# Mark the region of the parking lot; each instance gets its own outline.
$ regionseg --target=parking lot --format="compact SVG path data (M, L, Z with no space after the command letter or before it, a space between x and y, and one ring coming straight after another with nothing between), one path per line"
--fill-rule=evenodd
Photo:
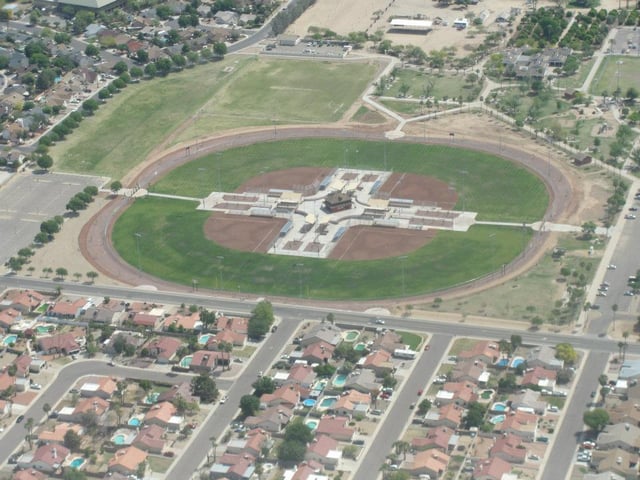
M54 216L64 214L66 204L73 195L91 184L99 187L104 183L104 179L97 177L58 173L35 173L27 171L16 175L0 189L0 265L2 265L21 248L29 246L39 229L41 222Z
M620 28L617 32L614 38L614 42L610 46L612 50L612 53L618 54L620 53L634 55L640 55L640 30L632 27Z

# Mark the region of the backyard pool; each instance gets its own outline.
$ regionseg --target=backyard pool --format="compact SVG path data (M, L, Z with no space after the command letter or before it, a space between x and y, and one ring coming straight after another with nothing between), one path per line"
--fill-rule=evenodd
M48 324L46 325L41 325L37 326L35 330L37 335L46 335L50 333L52 328L53 328L53 325Z
M516 357L512 360L511 364L511 368L515 369L519 367L525 361L523 357Z
M306 407L311 408L315 406L316 402L316 400L309 398L307 400L306 398L303 402L304 407Z
M366 348L366 344L364 343L359 343L354 346L354 350L360 352L364 351Z
M480 395L481 399L486 400L488 400L493 396L494 392L493 390L483 390Z
M507 358L501 358L497 363L496 361L496 366L499 368L505 368L509 366L509 359Z
M129 426L136 427L140 426L142 422L142 418L140 416L136 416L131 418L130 418L127 423Z
M85 459L81 457L76 457L69 464L71 468L77 469L81 467L85 462Z
M318 420L315 420L311 419L306 421L305 420L305 425L311 430L313 431L317 429L319 423Z
M120 446L126 445L130 445L133 441L136 435L137 435L136 431L129 430L125 429L121 429L116 432L111 438L111 442L115 445Z
M331 396L326 396L328 397L324 397L318 405L318 407L322 409L326 409L330 408L337 402L338 398L339 397Z
M344 333L344 341L350 343L355 341L359 336L359 332L354 330L350 331L348 331Z
M126 436L123 434L117 434L113 436L111 440L116 445L124 445L126 440Z
M160 393L158 392L150 392L145 398L143 401L146 404L153 404L157 402L160 395Z
M8 346L17 342L18 338L18 336L14 334L10 334L12 335L8 335L2 340L2 344L6 346Z
M212 336L211 334L202 334L198 339L198 343L202 345L206 345Z
M333 385L337 387L341 387L345 385L346 380L349 376L346 374L338 374L334 379L332 383L333 383Z
M179 363L180 367L187 368L190 366L193 359L193 356L189 355L182 358Z
M507 405L501 402L496 402L491 406L490 411L492 412L499 413L503 413L507 411L508 409Z
M491 418L489 421L491 424L496 425L505 421L505 415L496 415L492 417Z

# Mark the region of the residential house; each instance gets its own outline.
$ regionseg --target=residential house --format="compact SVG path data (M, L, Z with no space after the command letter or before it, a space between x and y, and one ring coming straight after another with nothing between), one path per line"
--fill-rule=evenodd
M255 14L251 14L243 13L245 14L241 14L238 21L238 25L244 26L248 24L252 23L256 20L257 16Z
M354 390L349 390L347 393L342 395L331 408L336 414L346 416L353 416L359 414L366 415L371 405L371 395L368 393L364 393Z
M243 348L246 344L247 338L247 334L225 329L220 331L213 336L210 337L207 343L206 348L209 350L218 350L220 344L230 344L236 347Z
M283 473L283 480L329 480L328 476L320 474L321 468L313 466L306 462L304 462L298 466L293 469L287 470Z
M391 359L391 354L383 349L372 352L359 360L358 365L362 368L374 371L377 377L383 377L394 369L394 365Z
M526 361L528 367L534 368L537 366L543 367L550 370L561 370L564 366L564 361L556 358L555 355L555 349L549 346L541 346L528 351Z
M588 473L584 475L583 480L627 480L622 476L610 471L606 471L599 473Z
M45 296L33 290L13 290L8 292L0 303L0 310L11 309L16 310L22 313L31 313L37 308L46 300Z
M265 393L260 398L260 408L264 409L275 406L280 405L293 409L300 403L300 392L292 385L283 385L275 390L273 393Z
M124 475L136 475L139 465L147 460L147 453L144 451L134 446L130 446L128 447L117 450L112 458L108 461L108 471L120 473Z
M450 403L454 403L461 406L464 406L477 399L476 387L473 383L467 382L447 382L440 391L437 392L435 399L436 405L445 405Z
M268 446L271 442L269 434L261 429L254 429L247 432L244 438L231 439L227 444L225 452L233 454L248 454L255 458L259 458L262 454L263 447Z
M0 328L6 332L10 331L12 326L19 323L22 319L22 315L20 311L12 308L8 308L0 311Z
M109 400L117 389L117 383L113 378L96 376L96 377L85 378L79 389L82 397L99 397L106 400Z
M261 411L255 416L250 416L245 419L244 425L250 429L259 428L271 433L277 433L283 430L289 422L294 413L291 409L281 405L277 405Z
M498 361L501 355L498 344L494 342L485 340L479 340L470 348L464 350L458 354L458 358L462 360L477 360L482 362L487 365L492 365Z
M505 474L508 474L511 470L513 465L499 457L492 457L486 460L483 460L477 464L472 475L474 480L501 480Z
M629 452L620 448L615 448L608 450L594 450L592 456L590 464L598 473L609 471L627 478L637 478L639 473L638 466L638 454Z
M640 378L640 359L625 359L625 362L621 365L620 370L618 376L619 379L624 379L629 380L636 379Z
M227 25L234 26L238 24L239 14L233 11L219 11L214 14L214 19L217 24L222 25Z
M213 480L217 479L238 480L249 480L255 472L255 459L251 457L247 457L240 455L225 454L220 458L218 462L213 464L209 470L209 478Z
M342 341L342 330L336 326L326 323L319 323L312 326L309 330L300 340L300 345L303 347L322 341L327 343L335 347Z
M198 330L202 329L202 323L200 319L200 312L194 312L188 315L177 314L171 315L165 319L164 325L166 329L173 327L179 331L182 329L187 331Z
M144 419L144 423L148 425L154 424L171 431L176 431L180 429L183 419L183 418L176 415L177 411L176 407L171 402L162 402L153 405L146 413Z
M83 320L93 323L97 323L106 325L119 324L127 317L123 303L113 299L108 299L108 301L90 307L85 310L82 316Z
M304 349L301 359L311 364L322 364L327 362L332 358L335 347L329 343L322 340L308 345Z
M61 333L50 336L42 337L37 340L37 345L40 352L47 355L54 354L60 354L67 355L79 352L81 347L73 334L68 332L69 333Z
M299 385L304 388L309 388L316 382L317 375L311 367L305 364L295 364L289 371L288 378L284 382L284 384L294 384Z
M478 384L486 383L490 375L486 368L486 364L480 360L469 359L458 362L454 367L450 373L450 380L457 382L471 382Z
M226 352L214 351L200 350L193 353L192 357L192 361L189 367L191 370L197 373L212 373L218 365L228 365L229 361L228 354L224 353Z
M556 383L557 371L555 370L547 369L541 366L536 366L526 371L523 376L520 382L521 385L526 386L533 385L543 389L546 389L550 391L554 390Z
M427 449L429 450L420 451L414 454L412 460L404 462L401 466L402 470L409 472L412 476L429 475L429 478L441 478L446 470L450 460L450 456L436 449Z
M369 393L373 395L377 395L381 389L382 385L376 381L376 373L372 370L356 370L351 372L345 381L344 388L346 390L352 389L364 393Z
M177 352L183 344L181 340L175 337L161 336L150 340L144 347L147 351L149 356L156 359L156 363L161 364L167 364L175 360Z
M371 349L374 350L378 350L382 349L391 354L396 350L405 348L406 344L402 340L401 336L395 332L388 330L377 336L373 342Z
M161 426L154 424L150 424L142 427L137 435L133 440L132 445L135 447L152 454L162 454L165 446L165 441L163 438L165 435L165 430Z
M26 469L32 468L47 473L53 473L59 470L69 455L70 450L59 444L49 444L38 447L35 451L26 453L20 456L17 460L18 467Z
M622 449L632 453L638 453L640 450L640 427L626 423L620 423L622 424L608 425L598 434L597 441L597 448L601 450Z
M86 305L87 307L87 300L83 298L74 300L68 299L61 300L50 306L47 312L47 316L63 319L74 319L78 317Z
M157 399L158 403L163 402L172 402L179 397L182 397L186 402L191 403L195 402L198 400L196 396L193 396L190 382L181 382L181 383L172 385L170 389L166 390L159 395Z
M338 441L351 442L355 433L354 429L348 426L350 420L348 417L344 416L324 415L319 421L316 431L316 435L326 435Z
M30 373L30 366L32 362L32 358L28 355L24 354L17 357L13 362L16 368L16 372L15 376L18 378L27 378Z
M305 459L309 461L314 461L319 463L329 470L335 470L337 467L342 457L342 453L338 448L338 441L327 435L322 434L317 436L307 447Z
M227 317L221 314L216 320L216 328L220 331L224 330L228 330L237 333L247 335L248 333L248 318L242 317Z
M428 429L425 437L417 437L412 439L411 444L412 450L419 451L430 449L435 449L445 453L449 453L454 450L457 445L459 436L455 432L455 430L446 426L436 427Z
M80 398L75 406L76 407L67 407L60 409L58 417L60 421L65 421L69 422L80 423L84 415L88 414L92 414L101 419L108 410L110 405L108 401L99 397Z
M46 480L47 478L46 474L32 468L16 471L11 478L13 480Z
M532 412L540 415L544 414L547 406L547 402L540 400L541 393L538 391L527 389L521 393L510 396L512 410L520 410L528 412Z
M519 410L507 414L503 423L496 426L495 430L521 437L525 441L531 442L535 439L538 416L537 415Z
M84 430L82 426L78 424L74 424L63 422L58 422L53 425L52 430L43 430L38 435L38 441L42 444L49 444L54 443L63 445L65 436L68 431L73 431L79 436L83 434Z
M462 420L464 412L463 408L454 403L450 403L439 407L438 410L431 410L424 416L423 424L430 427L436 427L445 426L453 429L457 429Z
M143 327L147 329L153 330L157 330L161 328L163 324L163 317L150 314L150 313L139 312L139 313L134 314L132 321L135 326Z
M640 404L630 399L627 401L617 403L610 408L608 408L610 419L611 424L623 423L629 423L636 426L640 426Z
M119 353L116 349L116 345L130 346L137 350L145 341L145 336L138 332L128 331L122 331L116 330L111 336L111 337L104 342L103 347L106 354L113 355Z
M510 463L516 463L521 464L525 462L527 452L526 448L523 444L522 438L518 436L509 434L497 438L494 444L489 451L489 457L498 457Z
M10 376L6 370L5 371L0 373L0 392L4 392L11 388L15 388L15 385L16 379L14 376Z

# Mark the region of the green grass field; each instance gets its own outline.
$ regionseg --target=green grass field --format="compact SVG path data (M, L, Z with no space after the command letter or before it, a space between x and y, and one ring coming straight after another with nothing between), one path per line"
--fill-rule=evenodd
M446 74L432 74L411 69L396 69L396 79L384 93L385 96L397 96L400 92L401 86L405 83L409 88L407 95L415 98L419 98L425 95L425 89L430 81L433 85L429 95L439 100L462 97L466 101L470 95L475 99L481 90L482 84L478 82L471 83L467 82L464 74L454 75Z
M623 96L628 88L633 86L638 88L638 72L640 72L640 57L626 56L628 55L620 56L608 55L603 60L590 86L589 93L597 95L601 95L603 91L607 91L610 97L619 85Z
M196 205L190 202L150 197L137 200L117 221L113 233L114 245L124 260L138 266L136 238L139 238L140 266L146 272L167 280L189 285L197 278L201 288L248 292L266 295L296 296L338 300L388 298L402 296L402 273L397 258L366 261L340 261L305 258L303 268L298 267L301 258L241 252L222 247L206 239L203 234L203 225L210 213L195 210ZM445 288L481 276L512 260L521 250L532 234L527 229L475 226L466 233L440 232L428 245L409 254L404 264L405 295L413 295ZM217 260L218 255L224 257L223 261Z
M94 117L86 119L69 138L55 146L51 151L57 170L104 175L119 178L140 162L156 147L189 119L189 124L177 133L169 144L236 127L281 123L298 123L331 122L340 118L363 90L376 70L375 63L355 63L305 62L293 60L261 59L254 57L230 57L221 62L204 65L162 78L129 86L102 106Z
M257 144L233 149L200 158L172 171L150 188L154 192L195 197L205 197L213 190L233 191L246 179L268 171L276 171L294 166L341 167L346 159L350 167L356 167L417 173L436 177L453 186L460 196L456 208L478 212L478 220L514 222L532 222L543 217L548 201L548 195L544 184L535 176L519 165L485 153L445 146L430 146L397 142L379 142L347 141L328 139L305 139Z

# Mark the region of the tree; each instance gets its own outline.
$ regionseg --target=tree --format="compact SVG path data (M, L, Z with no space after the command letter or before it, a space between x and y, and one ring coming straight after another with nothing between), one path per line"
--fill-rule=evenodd
M45 414L48 415L51 410L51 405L49 403L45 403L42 408Z
M417 413L421 415L425 415L430 409L432 405L432 402L428 399L423 399L419 404L418 406Z
M67 210L71 211L75 214L76 213L80 210L84 210L87 206L87 204L79 198L74 196L68 202L65 207Z
M394 450L396 455L403 455L403 459L406 460L406 453L410 451L411 451L411 444L408 442L400 440L393 442L392 446Z
M116 193L120 190L121 190L123 186L121 182L117 180L115 181L113 181L110 186L110 190L114 193Z
M64 436L64 446L73 451L75 451L80 447L81 443L81 437L73 430L68 430Z
M223 42L216 42L213 47L213 51L216 56L221 57L225 57L223 56L227 54L227 47L225 43Z
M128 66L123 60L119 61L114 65L113 70L119 75L123 74L123 73L128 71Z
M214 311L211 311L206 309L202 309L200 313L200 320L202 323L205 331L209 329L210 327L216 323L216 316Z
M82 276L82 274L78 272L75 272L74 271L73 276L76 282L78 282Z
M44 170L46 170L50 169L53 164L53 160L51 156L47 154L42 154L44 155L39 155L36 161L38 167Z
M264 376L256 380L252 385L254 391L253 395L259 398L266 393L270 394L274 392L276 388L275 383L271 377Z
M68 271L66 268L60 267L55 270L55 272L57 277L63 279L68 275Z
M200 401L204 403L210 403L216 400L219 393L215 381L211 377L204 373L202 373L197 377L193 378L191 382L192 393L200 398Z
M629 87L626 93L627 102L632 103L638 98L639 94L639 93L638 89L632 86L633 87Z
M522 344L522 337L519 335L512 334L510 338L511 347L512 351L514 351L518 349Z
M467 410L467 414L464 418L464 424L467 429L474 427L479 427L483 424L487 406L481 404L477 402L469 402Z
M86 277L89 279L92 284L95 283L95 279L100 275L96 272L94 271L90 271L86 273Z
M326 378L330 378L335 373L336 369L337 368L328 363L323 363L325 364L318 365L314 368L314 372L319 376L317 377Z
M568 343L561 343L556 346L556 355L555 353L556 358L562 360L568 364L574 364L577 359L577 353L572 345Z
M63 476L63 480L87 480L87 478L86 473L80 470L78 470L74 468L65 468L65 470Z
M261 338L269 331L274 321L273 307L269 301L263 300L256 305L252 312L248 322L248 336L252 338Z
M245 395L241 397L240 403L240 407L242 414L244 418L252 416L259 410L260 406L260 402L259 398L253 395Z
M32 443L33 430L35 422L33 418L29 417L26 421L24 427L27 431L27 440L31 449L33 448Z
M143 49L140 49L136 52L135 57L138 63L145 64L149 61L149 55L147 51Z
M589 221L582 224L582 236L584 240L588 240L592 239L595 234L597 226L593 221Z
M597 408L592 410L586 411L583 416L583 421L589 428L598 432L605 428L609 421L609 414L605 409Z
M306 444L302 444L295 441L290 440L286 440L278 446L277 453L278 458L281 462L294 463L296 464L300 462L304 459L306 452Z
M41 223L40 227L40 231L48 235L52 235L59 232L60 228L60 224L56 221L53 219L49 220L47 220Z
M93 44L89 44L85 49L85 55L93 57L98 56L100 52L99 48L95 45Z

